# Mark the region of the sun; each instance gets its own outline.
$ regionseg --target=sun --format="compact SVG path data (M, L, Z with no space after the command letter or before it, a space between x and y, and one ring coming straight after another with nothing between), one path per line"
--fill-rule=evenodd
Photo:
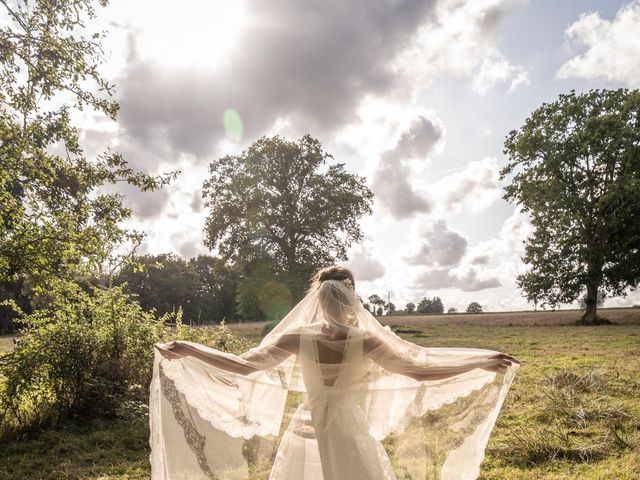
M240 0L183 0L179 2L163 0L137 0L127 4L136 11L129 11L127 15L135 27L137 35L137 53L144 58L169 66L181 67L185 66L216 67L222 62L235 43L245 23L246 15L245 2Z

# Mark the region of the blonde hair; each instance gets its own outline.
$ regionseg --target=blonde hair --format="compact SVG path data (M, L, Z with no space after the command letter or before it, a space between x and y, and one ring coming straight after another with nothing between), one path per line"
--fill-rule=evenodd
M317 288L319 293L320 304L324 310L330 305L337 306L339 310L346 313L345 323L350 324L355 322L353 315L353 303L355 298L355 285L353 273L347 267L333 266L318 269L318 271L311 277L311 284L309 290ZM347 289L339 287L333 282L341 282ZM348 293L350 288L351 293Z
M353 272L348 268L340 266L328 266L330 267L325 267L318 270L313 274L311 278L310 289L317 286L326 280L337 280L341 281L346 280L350 280L353 287L355 288L355 280Z

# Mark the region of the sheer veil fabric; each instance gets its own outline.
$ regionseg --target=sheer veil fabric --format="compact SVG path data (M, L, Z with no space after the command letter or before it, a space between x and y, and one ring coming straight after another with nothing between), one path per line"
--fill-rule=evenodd
M325 480L418 479L464 480L477 478L488 439L518 366L513 364L500 374L486 369L501 362L492 356L500 352L482 349L422 347L400 338L388 327L383 327L363 306L351 286L343 281L327 280L310 288L306 295L257 346L237 357L193 342L178 342L198 354L169 359L156 350L150 398L151 456L152 480L203 479ZM219 365L228 364L247 369L243 374Z

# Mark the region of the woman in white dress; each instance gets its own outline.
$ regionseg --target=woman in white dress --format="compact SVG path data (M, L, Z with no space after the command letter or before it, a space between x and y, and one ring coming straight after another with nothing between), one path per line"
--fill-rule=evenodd
M239 357L190 342L157 343L150 406L152 479L209 478L291 480L358 480L409 478L476 479L489 435L519 362L510 356L489 350L424 348L402 339L379 323L363 306L355 293L353 273L344 267L328 267L317 272L304 299L254 348Z

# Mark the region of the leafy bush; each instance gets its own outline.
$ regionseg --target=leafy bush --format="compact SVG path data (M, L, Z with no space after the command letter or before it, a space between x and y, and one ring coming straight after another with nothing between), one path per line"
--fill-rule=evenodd
M279 320L273 320L266 323L265 324L262 329L261 334L263 337L265 336L278 324Z
M236 354L240 354L247 350L252 346L249 341L242 337L237 336L232 333L223 320L218 326L197 326L199 327L184 326L182 319L182 309L180 309L172 316L175 320L175 332L170 337L177 340L186 340L198 343L224 351Z
M89 292L83 291L76 283L55 281L47 291L38 292L41 308L20 319L24 327L20 342L14 352L0 357L0 419L0 435L10 435L72 416L93 417L116 417L126 404L130 412L135 404L142 409L148 398L148 387L152 373L153 343L162 340L165 335L163 321L146 312L118 287L105 289L95 288Z

